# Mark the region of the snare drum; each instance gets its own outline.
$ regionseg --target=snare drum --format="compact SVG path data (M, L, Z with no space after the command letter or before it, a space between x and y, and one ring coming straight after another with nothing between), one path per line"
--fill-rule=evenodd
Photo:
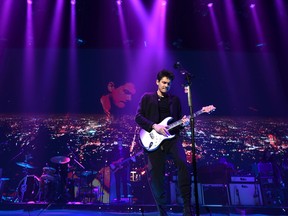
M39 194L40 185L40 181L38 177L34 175L27 175L20 181L18 186L17 189L17 193L19 201L21 202L36 201L37 197Z

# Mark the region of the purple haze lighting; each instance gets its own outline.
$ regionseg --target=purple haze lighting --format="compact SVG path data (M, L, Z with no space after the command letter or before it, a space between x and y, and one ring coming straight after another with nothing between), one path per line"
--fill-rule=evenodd
M28 109L28 110L32 108L34 104L33 105L33 100L35 92L33 88L35 85L35 55L34 44L33 25L32 0L30 2L30 4L27 0L27 6L26 11L27 9L26 18L26 29L25 38L26 46L24 50L25 51L24 62L23 75L24 73L23 80L23 91L22 89L23 97L23 106L24 110Z
M32 4L33 2L33 0L27 0L27 4Z
M139 19L140 23L144 29L146 26L147 28L146 24L148 21L148 14L147 14L145 9L141 2L138 0L132 0L130 1L134 12L137 16L138 20Z
M122 3L122 1L121 0L117 0L116 2L118 6L119 4L119 7Z
M237 48L237 50L242 49L243 45L242 38L240 37L241 35L239 27L239 21L236 16L238 14L235 14L236 9L236 5L234 5L234 0L227 0L225 4L225 8L227 16L230 19L226 19L227 24L228 23L230 39L232 37L234 42L231 43L232 47L230 48Z
M76 48L77 37L76 30L77 32L76 27L76 7L74 6L76 2L76 0L74 0L74 1L73 5L72 2L73 0L71 0L70 17L70 47L72 48Z
M123 13L123 8L122 10L121 4L120 6L117 2L118 6L119 20L121 29L121 33L123 41L124 41L124 45L127 47L125 48L129 47L129 43L125 43L125 41L129 41L128 36L127 29Z
M254 23L254 27L258 43L259 44L264 44L265 42L265 35L263 31L262 22L260 20L259 13L258 15L257 10L253 10L255 9L251 8L252 10L251 11ZM262 48L264 47L262 46L256 46Z
M69 2L73 5L77 4L76 3L76 0L72 0Z
M13 2L11 1L4 1L2 5L1 4L0 13L0 34L2 38L4 35L4 39L6 37L5 35L9 28L9 22L12 12L11 14L11 10L13 7Z
M276 9L277 10L279 15L282 16L286 17L285 16L286 13L287 15L287 9L285 7L284 1L286 0L277 0L275 1Z
M151 12L149 18L149 20L147 21L145 26L149 26L147 27L149 28L145 27L145 39L148 43L149 47L158 48L156 49L161 50L164 48L165 40L165 30L166 10L166 6L163 6L163 0L159 0L155 1Z
M162 1L162 6L166 6L167 5L167 1L165 0Z
M281 33L279 35L281 36L283 45L285 45L282 47L288 47L288 42L287 37L288 39L288 33L287 28L288 24L287 13L288 15L287 9L288 9L285 5L284 1L287 1L285 0L276 0L275 2L276 10L278 11L277 15L278 21L282 27L280 29Z
M250 8L252 9L255 8L255 4L250 4Z
M213 6L213 3L207 3L209 4L206 6L211 7Z
M68 80L69 88L68 92L69 92L68 96L69 110L77 110L78 106L77 107L77 102L75 102L75 96L76 98L79 91L78 90L78 84L77 79L78 81L77 70L78 66L77 53L77 43L75 43L77 40L77 33L76 12L76 8L75 3L76 5L76 0L74 0L74 4L71 0L70 15L70 45L68 70L69 72Z

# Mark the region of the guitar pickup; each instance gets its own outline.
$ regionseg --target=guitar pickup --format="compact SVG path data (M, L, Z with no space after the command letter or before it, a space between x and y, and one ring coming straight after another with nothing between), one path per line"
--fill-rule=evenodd
M153 143L154 142L150 142L148 149L150 149L152 147Z

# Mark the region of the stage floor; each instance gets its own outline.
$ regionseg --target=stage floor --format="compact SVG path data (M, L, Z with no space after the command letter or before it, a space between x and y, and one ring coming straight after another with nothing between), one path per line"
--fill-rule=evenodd
M125 216L123 215L132 216L158 216L155 205L112 205L78 204L44 204L12 203L0 203L0 215L7 216L7 215L18 216L61 216L85 216L89 215L102 216ZM200 216L223 216L227 215L232 216L244 215L257 216L281 216L288 215L288 207L281 207L249 206L200 206ZM169 216L182 216L182 208L179 206L169 206Z

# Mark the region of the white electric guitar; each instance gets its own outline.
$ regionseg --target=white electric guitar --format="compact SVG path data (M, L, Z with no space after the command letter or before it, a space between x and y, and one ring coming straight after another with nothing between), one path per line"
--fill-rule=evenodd
M147 130L141 129L139 133L141 143L144 148L148 151L153 151L157 149L159 147L163 140L173 138L175 135L164 136L164 135L157 133L154 129L150 132L145 131ZM168 122L173 118L171 117L167 117L160 123L158 124L162 125L167 126L167 129L170 130L182 124L182 120L181 119L168 125ZM193 116L195 117L202 114L203 113L210 113L216 109L217 108L212 105L211 105L204 107L200 110L194 113ZM187 117L190 118L190 116Z

